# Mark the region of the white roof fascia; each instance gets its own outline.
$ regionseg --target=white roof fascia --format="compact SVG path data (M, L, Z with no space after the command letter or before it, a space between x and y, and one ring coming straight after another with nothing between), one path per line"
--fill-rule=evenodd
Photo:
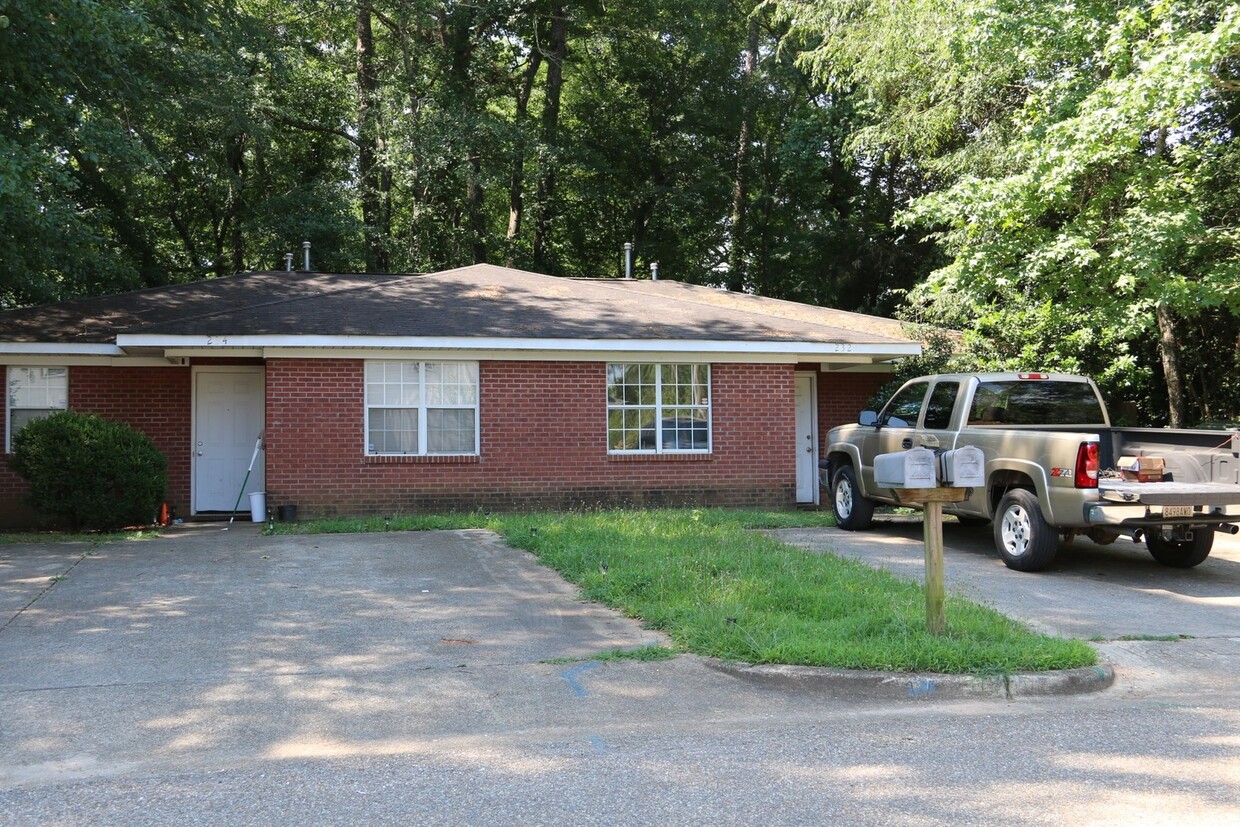
M743 342L732 340L690 340L546 339L463 337L308 336L288 335L216 335L119 334L116 344L121 348L163 348L169 351L232 352L239 348L290 349L299 351L311 348L319 350L413 350L506 351L645 354L652 353L687 354L753 354L815 357L810 361L832 361L833 356L896 358L920 354L922 347L916 343L868 343L785 341Z
M117 345L102 343L77 344L48 342L0 342L0 356L11 355L64 355L87 356L125 356L127 352L123 348Z

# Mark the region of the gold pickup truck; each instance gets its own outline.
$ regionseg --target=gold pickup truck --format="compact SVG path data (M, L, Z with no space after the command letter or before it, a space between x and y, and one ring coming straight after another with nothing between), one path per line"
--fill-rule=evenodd
M971 445L983 451L986 486L968 489L962 502L946 504L944 510L965 522L992 522L996 549L1008 568L1038 572L1052 561L1061 543L1082 534L1104 544L1124 536L1143 541L1156 561L1179 569L1196 566L1208 557L1216 531L1237 533L1240 520L1240 432L1113 427L1096 385L1086 377L1046 373L983 373L926 376L906 382L879 412L862 411L858 423L831 429L820 469L821 484L828 488L838 526L851 531L869 528L876 503L899 503L895 491L875 485L875 456L922 446L939 452Z

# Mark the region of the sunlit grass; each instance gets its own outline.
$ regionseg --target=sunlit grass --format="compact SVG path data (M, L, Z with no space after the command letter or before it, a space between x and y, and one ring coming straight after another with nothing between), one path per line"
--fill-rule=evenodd
M700 510L612 511L551 514L460 515L278 524L274 532L368 531L488 527L504 536L510 545L532 552L567 579L579 585L586 597L620 610L667 634L680 650L734 661L810 665L842 668L951 673L1001 673L1069 668L1095 664L1098 655L1087 643L1039 635L993 610L956 597L947 599L948 632L942 636L931 635L926 629L924 592L919 584L857 562L793 547L747 528L822 524L827 517L813 512L765 512L704 509Z

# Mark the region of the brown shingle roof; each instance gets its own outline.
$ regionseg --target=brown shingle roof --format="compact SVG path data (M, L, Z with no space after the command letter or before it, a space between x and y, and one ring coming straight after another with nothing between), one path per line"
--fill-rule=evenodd
M256 272L99 298L0 312L0 342L113 343L117 334L319 336L363 335L410 338L433 337L638 340L671 339L752 342L804 342L906 345L914 343L901 335L899 323L879 318L668 281L557 278L490 265L477 265L431 274L397 275L349 275L290 272Z

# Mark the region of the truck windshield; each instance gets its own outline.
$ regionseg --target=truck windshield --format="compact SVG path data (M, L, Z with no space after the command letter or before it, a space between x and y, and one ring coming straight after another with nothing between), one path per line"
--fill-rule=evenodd
M1090 384L1079 382L1059 382L1040 380L1013 380L980 383L975 393L969 417L969 425L991 425L1004 424L1027 425L1059 425L1102 424L1106 421L1100 403Z

